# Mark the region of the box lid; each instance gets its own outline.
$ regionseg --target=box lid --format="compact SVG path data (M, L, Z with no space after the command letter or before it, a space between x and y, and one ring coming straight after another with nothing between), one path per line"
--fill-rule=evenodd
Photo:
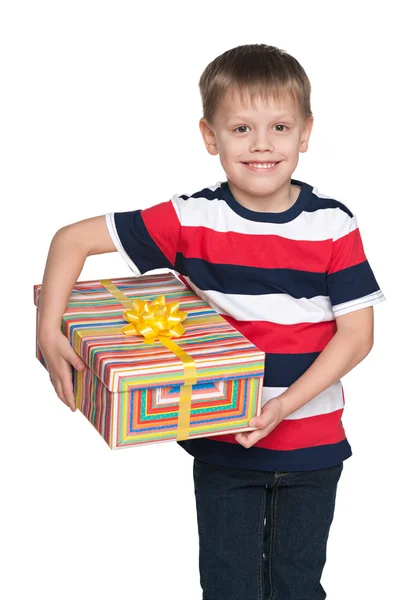
M158 340L151 344L144 343L143 336L126 336L122 329L127 323L122 317L125 307L98 280L77 282L72 291L62 321L62 330L77 353L110 391L116 392L124 390L184 384L184 366L181 360ZM179 310L187 312L187 317L182 323L186 333L172 340L195 360L197 382L264 376L265 353L260 350L175 276L171 272L137 277L110 279L131 301L136 298L150 302L163 294L167 302L179 302ZM41 285L34 285L34 304L39 305ZM121 333L105 332L111 328L121 328Z

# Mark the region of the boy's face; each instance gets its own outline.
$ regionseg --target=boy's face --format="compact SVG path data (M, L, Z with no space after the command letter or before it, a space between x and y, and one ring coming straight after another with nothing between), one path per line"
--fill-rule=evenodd
M212 124L201 118L199 125L208 153L215 155L219 154L221 163L229 181L232 190L239 191L242 198L249 204L262 197L275 196L286 187L286 193L290 191L290 179L298 163L299 152L306 152L313 123L313 116L305 122L301 119L299 110L289 95L279 103L271 98L268 103L260 97L256 98L254 106L246 96L243 104L238 94L228 93L219 105ZM263 167L251 168L247 163L278 163L271 169Z

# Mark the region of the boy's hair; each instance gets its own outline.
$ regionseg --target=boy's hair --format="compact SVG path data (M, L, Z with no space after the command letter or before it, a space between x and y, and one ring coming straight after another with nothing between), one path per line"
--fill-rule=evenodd
M267 98L271 97L275 100L281 100L286 94L290 94L298 108L304 122L312 114L310 102L311 86L309 79L304 69L296 59L286 52L276 47L264 44L240 45L225 52L213 60L206 68L200 77L199 84L203 109L203 117L211 124L219 103L227 91L238 92L243 102L246 94L253 103L256 96L262 95Z

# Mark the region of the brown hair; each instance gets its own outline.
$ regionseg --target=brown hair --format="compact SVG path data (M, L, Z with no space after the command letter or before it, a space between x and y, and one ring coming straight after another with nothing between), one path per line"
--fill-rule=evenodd
M240 45L225 52L213 60L206 68L200 77L199 84L203 109L203 117L211 124L218 105L227 91L238 91L243 102L246 94L253 103L256 96L262 95L267 98L271 97L275 100L279 100L289 93L299 108L304 122L312 113L310 104L311 86L309 79L304 69L296 59L286 52L276 47L264 44Z

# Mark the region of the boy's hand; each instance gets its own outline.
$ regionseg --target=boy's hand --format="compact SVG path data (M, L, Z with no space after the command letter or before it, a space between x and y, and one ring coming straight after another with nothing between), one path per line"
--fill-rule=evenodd
M257 430L250 432L244 432L236 434L235 437L236 441L246 448L253 446L258 441L266 436L284 419L283 408L280 398L276 397L271 399L265 404L259 417L254 417L249 421L249 426L257 427Z
M51 381L59 398L74 412L76 410L73 390L71 365L77 370L81 371L85 369L85 364L75 352L65 336L60 331L50 335L46 334L39 338L39 345L45 360Z

